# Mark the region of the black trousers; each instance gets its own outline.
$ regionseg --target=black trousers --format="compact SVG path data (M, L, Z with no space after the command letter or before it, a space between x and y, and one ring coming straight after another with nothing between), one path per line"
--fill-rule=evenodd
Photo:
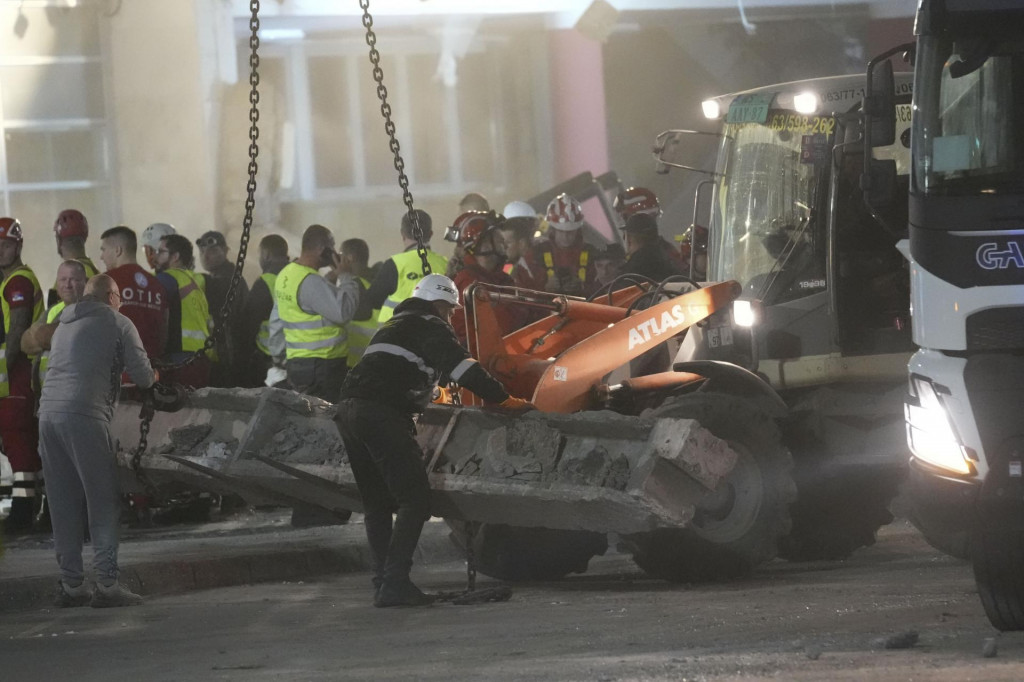
M288 379L294 390L304 394L320 398L332 403L338 402L342 384L347 372L347 357L333 359L311 358L294 358L286 360L286 368Z
M364 505L364 521L371 552L376 584L408 580L413 555L424 524L430 517L430 491L421 449L415 439L415 427L411 417L380 403L356 398L350 398L340 401L336 420Z

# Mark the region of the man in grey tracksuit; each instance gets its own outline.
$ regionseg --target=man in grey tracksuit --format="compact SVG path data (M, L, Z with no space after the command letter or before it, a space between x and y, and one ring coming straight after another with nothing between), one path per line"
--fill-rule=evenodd
M88 280L83 301L66 306L52 338L49 365L39 407L40 452L47 481L57 559L61 573L56 600L57 606L123 606L141 603L141 598L119 583L117 561L120 506L114 443L109 428L114 406L118 398L122 372L126 370L138 387L150 387L156 378L136 328L128 318L117 312L121 299L117 284L107 275L100 274ZM93 550L97 586L91 593L85 585L82 554L86 507Z

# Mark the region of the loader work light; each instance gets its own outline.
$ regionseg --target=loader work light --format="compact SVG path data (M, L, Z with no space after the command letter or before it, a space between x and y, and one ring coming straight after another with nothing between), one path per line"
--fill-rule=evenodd
M721 115L721 108L717 100L706 100L702 102L702 109L706 118L713 120L719 119Z
M756 324L760 318L761 308L759 302L747 300L734 300L732 311L733 322L736 326L748 328Z
M908 442L915 457L929 464L956 474L967 475L973 474L973 467L965 455L964 450L952 426L948 413L936 388L927 378L912 375L910 382L910 397L905 406L905 415L907 426Z

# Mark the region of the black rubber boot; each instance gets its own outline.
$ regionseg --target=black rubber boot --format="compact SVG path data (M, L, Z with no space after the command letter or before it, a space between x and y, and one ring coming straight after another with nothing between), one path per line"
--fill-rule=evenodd
M364 514L364 524L371 555L371 565L374 575L372 581L375 593L380 589L384 579L384 570L392 535L392 516L390 512L372 512Z
M374 600L374 606L381 608L401 606L426 606L431 604L435 601L435 597L424 593L407 578L403 581L385 581L378 591Z
M422 606L432 604L435 598L425 594L414 585L409 578L413 557L425 520L423 514L407 509L400 509L395 518L384 571L384 581L377 593L374 603L377 607L406 606Z

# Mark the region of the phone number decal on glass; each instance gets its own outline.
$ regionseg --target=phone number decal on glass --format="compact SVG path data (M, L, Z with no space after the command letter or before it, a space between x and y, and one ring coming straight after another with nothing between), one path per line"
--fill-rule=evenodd
M770 130L793 132L805 135L823 134L830 136L834 133L836 122L835 118L826 116L805 116L794 114L772 113L765 124Z

